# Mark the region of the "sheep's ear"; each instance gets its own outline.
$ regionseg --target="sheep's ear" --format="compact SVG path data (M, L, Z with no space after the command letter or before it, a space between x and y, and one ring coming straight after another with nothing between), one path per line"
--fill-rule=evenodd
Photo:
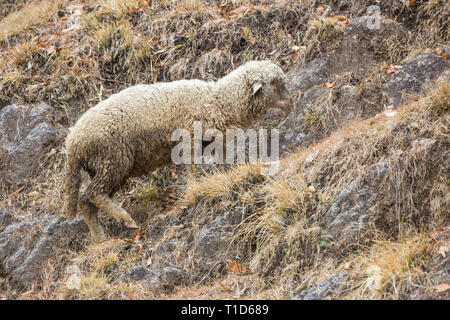
M253 91L252 93L253 95L257 93L262 87L262 82L258 80L257 80L253 82L252 87L252 91Z

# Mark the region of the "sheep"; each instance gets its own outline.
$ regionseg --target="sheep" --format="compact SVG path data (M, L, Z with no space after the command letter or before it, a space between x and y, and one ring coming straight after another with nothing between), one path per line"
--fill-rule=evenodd
M86 111L71 129L65 143L67 155L63 210L69 219L75 217L79 206L95 242L105 241L105 235L97 216L99 208L113 217L120 223L122 220L127 228L139 230L138 226L126 211L110 199L127 178L140 176L171 163L171 150L175 143L171 139L171 134L174 130L182 128L193 132L193 121L200 121L205 128L213 128L224 132L228 128L247 128L256 120L262 118L267 110L272 107L288 111L292 109L293 104L286 85L287 79L281 68L268 61L249 61L216 82L207 82L195 79L133 86L119 92ZM91 179L85 192L79 197L81 169L87 172Z

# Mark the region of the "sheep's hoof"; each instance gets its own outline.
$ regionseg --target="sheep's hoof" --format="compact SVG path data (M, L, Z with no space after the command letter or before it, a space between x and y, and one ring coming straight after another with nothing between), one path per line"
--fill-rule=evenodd
M128 222L125 222L125 226L128 228L133 229L140 229L138 225L132 220Z

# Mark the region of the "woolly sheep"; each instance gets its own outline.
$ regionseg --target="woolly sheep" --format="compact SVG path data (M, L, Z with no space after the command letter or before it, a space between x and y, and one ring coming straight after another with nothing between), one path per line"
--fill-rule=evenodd
M286 86L286 76L279 67L268 61L250 61L215 82L207 82L199 80L181 80L172 82L133 86L111 96L90 109L77 121L66 138L67 161L66 170L64 212L69 219L76 216L78 204L95 242L104 240L105 236L97 215L99 208L119 221L124 221L125 226L132 229L139 229L136 223L123 208L113 202L110 198L129 177L139 176L171 163L171 151L175 143L171 141L171 135L174 130L182 128L193 132L194 121L201 121L203 128L214 128L224 132L228 128L246 128L255 120L262 117L271 106L290 112L293 104ZM86 191L79 197L79 190L81 178L80 169L86 170L91 179Z

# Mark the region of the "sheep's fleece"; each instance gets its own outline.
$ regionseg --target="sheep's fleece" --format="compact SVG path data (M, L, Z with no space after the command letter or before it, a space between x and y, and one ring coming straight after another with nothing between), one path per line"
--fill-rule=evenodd
M177 129L186 129L193 133L194 121L201 121L203 129L215 128L223 132L228 128L246 128L255 120L262 117L269 108L277 107L289 112L293 105L286 87L286 76L279 67L268 61L250 61L216 82L207 82L199 80L185 80L147 85L136 85L111 96L86 112L71 129L66 141L67 156L64 211L68 217L72 218L76 215L78 203L95 241L102 241L105 237L97 216L98 209L107 212L130 228L138 229L137 225L124 209L113 202L110 198L119 187L130 177L143 175L171 162L171 150L176 143L171 141L171 133ZM80 169L85 170L90 176L91 180L85 193L78 197L80 182Z

